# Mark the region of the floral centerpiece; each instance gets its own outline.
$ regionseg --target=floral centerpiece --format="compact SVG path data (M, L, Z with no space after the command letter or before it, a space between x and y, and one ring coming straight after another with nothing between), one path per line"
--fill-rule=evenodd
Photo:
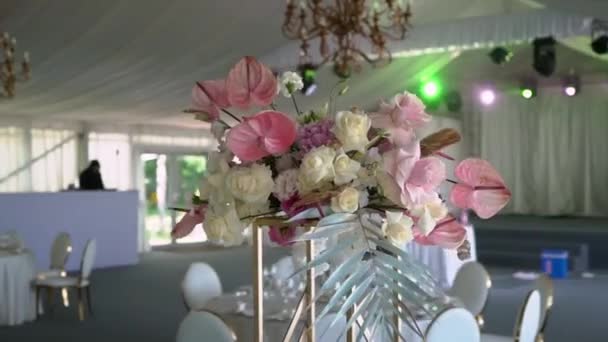
M390 323L383 308L395 308L400 316L409 311L398 308L406 304L424 308L435 288L423 267L414 265L401 247L409 243L455 248L465 245L466 232L437 191L443 182L454 183L448 198L454 207L473 210L480 218L490 218L506 205L511 195L500 175L488 162L480 159L465 159L455 169L456 180L447 179L444 158L451 158L441 150L461 139L455 130L445 129L419 140L414 131L432 120L421 100L412 93L398 94L388 101L381 101L377 111L369 113L357 108L333 112L331 102L323 110L302 112L294 96L303 86L301 77L293 72L286 72L278 79L270 69L252 57L244 57L230 71L226 79L197 82L192 91L192 111L198 119L209 122L220 146L209 155L208 174L202 182L199 196L193 196L193 207L173 229L175 239L189 234L196 224L202 223L209 239L227 246L243 244L244 230L258 217L277 217L283 224L269 227L269 239L283 245L308 240L326 241L326 247L305 269L332 261L333 269L321 290L321 294L335 292L321 316L333 308L343 313L355 304L359 305L358 314L367 324ZM274 100L280 94L292 99L295 109L290 113L275 109ZM230 112L233 107L252 114L240 117ZM304 231L298 228L312 221L315 229ZM395 290L404 300L395 302Z

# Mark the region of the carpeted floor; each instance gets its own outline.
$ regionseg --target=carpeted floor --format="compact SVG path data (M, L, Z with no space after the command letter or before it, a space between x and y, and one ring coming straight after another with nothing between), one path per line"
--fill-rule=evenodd
M138 266L96 270L92 276L95 316L84 322L78 322L74 308L66 309L58 305L53 317L47 315L35 322L16 327L0 327L0 342L68 341L107 342L131 341L162 342L173 341L176 329L185 312L180 296L179 285L187 266L194 261L205 261L217 269L226 291L230 291L241 285L248 284L252 276L250 256L250 251L244 248L198 251L171 252L154 252L143 255ZM605 318L608 314L608 297L603 293L608 287L608 276L598 276L594 279L570 279L556 282L556 304L548 327L547 342L605 342ZM528 287L528 282L512 280L508 271L493 271L493 289L485 312L487 332L510 334L515 320L515 315ZM268 250L266 257L268 264L278 259L285 252L278 250Z

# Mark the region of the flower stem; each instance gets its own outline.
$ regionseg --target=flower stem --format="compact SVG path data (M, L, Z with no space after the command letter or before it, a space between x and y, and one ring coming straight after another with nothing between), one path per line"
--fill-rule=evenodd
M228 115L238 122L241 122L241 120L236 116L227 110L222 108L221 110Z
M454 184L458 184L458 182L450 179L446 179L447 182Z
M292 93L290 97L291 97L293 103L295 108L298 115L301 115L302 114L297 104L294 94Z

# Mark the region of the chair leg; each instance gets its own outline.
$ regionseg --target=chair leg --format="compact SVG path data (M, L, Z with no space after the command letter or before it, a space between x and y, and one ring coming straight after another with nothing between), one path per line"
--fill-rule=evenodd
M54 288L50 287L47 287L47 301L49 314L52 316L54 312L54 301L55 293Z
M35 319L38 320L40 311L40 292L41 288L38 286L36 286L35 289Z
M85 311L84 307L83 298L83 288L79 287L77 289L76 287L78 298L78 307L77 305L78 314L80 321L84 321L85 315L84 311Z
M91 287L90 285L85 288L86 294L86 298L88 309L89 314L92 316L93 316L92 302L91 299Z
M61 293L62 301L65 308L69 307L69 297L68 288L61 288Z

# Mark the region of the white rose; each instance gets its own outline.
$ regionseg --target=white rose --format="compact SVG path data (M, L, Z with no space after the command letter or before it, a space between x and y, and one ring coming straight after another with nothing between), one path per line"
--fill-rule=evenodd
M287 97L291 97L294 92L301 90L304 86L302 78L297 72L287 71L282 74L279 84L279 89L283 96Z
M254 164L249 167L240 167L231 169L226 177L226 186L235 198L239 199L245 202L253 203L266 202L274 187L271 170L266 166L258 164Z
M250 203L239 201L236 204L236 209L237 213L240 218L255 216L266 213L270 212L269 206L269 202Z
M336 137L341 143L345 151L350 151L354 150L364 152L369 141L367 135L371 125L371 121L365 113L355 113L348 111L341 111L336 114L335 125L333 131Z
M394 244L401 244L406 243L413 240L413 230L412 232L413 221L410 217L406 215L401 212L394 212L386 211L386 219L383 225L383 231Z
M417 224L417 226L423 234L428 236L434 229L438 221L444 218L448 213L448 209L438 196L423 204L415 206L409 209L411 214L419 218Z
M354 213L358 209L359 205L359 191L356 189L351 187L347 187L339 194L331 199L331 209L335 212L345 212Z
M234 208L230 209L223 215L217 215L211 212L207 212L203 226L209 240L216 243L222 243L226 246L233 246L242 244L244 240L242 229L242 225Z
M243 244L245 238L243 232L243 225L240 220L235 210L231 210L223 217L227 225L227 229L223 233L222 238L224 246L238 246Z
M301 164L298 177L298 190L304 194L320 187L324 182L333 180L334 176L334 171L333 162L336 152L330 147L323 146L314 149L307 153L304 157Z
M334 168L335 172L334 183L337 185L343 185L348 183L352 181L357 178L358 173L361 168L360 163L352 159L347 155L343 151L334 159Z

